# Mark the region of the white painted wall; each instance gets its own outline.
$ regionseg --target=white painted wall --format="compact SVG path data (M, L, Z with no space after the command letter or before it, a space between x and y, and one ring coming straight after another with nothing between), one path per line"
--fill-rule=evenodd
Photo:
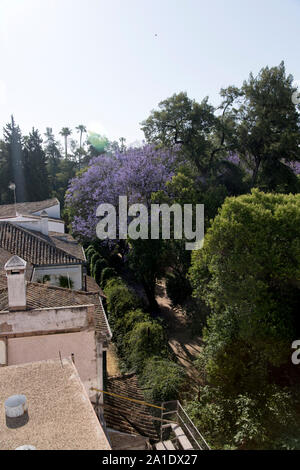
M63 266L35 267L32 278L32 282L37 282L42 281L45 275L50 275L50 285L59 286L59 276L63 276L67 277L69 274L69 278L74 282L73 289L76 290L82 290L82 265L69 265L67 266Z
M46 211L48 213L49 217L54 218L60 219L60 203L57 204L48 208L43 209L43 210L32 213L34 215L39 215L44 211Z
M29 333L37 333L55 331L59 332L63 330L83 328L93 328L91 315L91 311L89 311L89 306L75 306L73 307L67 307L48 309L21 311L19 311L0 313L0 330L2 336ZM93 304L90 308L94 308Z
M56 232L64 234L65 232L65 226L64 222L55 221L49 220L48 223L48 228L49 232Z
M42 232L42 220L28 217L24 216L20 216L13 218L1 218L1 221L6 221L24 228L30 230L36 231L38 232ZM56 221L48 220L48 231L53 232L65 233L65 225L63 221Z
M7 350L6 343L5 339L0 339L0 367L2 366L6 366L7 364Z
M25 273L25 269L20 270L18 274L11 274L11 272L7 272L7 276L8 298L9 308L26 308L26 288Z

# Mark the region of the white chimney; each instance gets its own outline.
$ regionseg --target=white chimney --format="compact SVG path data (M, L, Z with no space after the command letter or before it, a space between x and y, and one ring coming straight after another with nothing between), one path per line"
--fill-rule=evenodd
M26 310L26 277L25 279L26 271L26 261L19 257L15 255L7 261L4 267L6 274L7 278L8 294L8 300L9 310L11 311Z
M41 214L41 231L44 235L48 235L49 230L48 225L48 213L44 210Z

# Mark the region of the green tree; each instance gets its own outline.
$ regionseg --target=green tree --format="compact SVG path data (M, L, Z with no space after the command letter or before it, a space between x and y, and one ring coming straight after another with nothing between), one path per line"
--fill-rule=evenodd
M204 248L193 254L190 276L195 296L204 300L211 310L205 337L206 345L207 370L211 381L230 392L248 392L263 386L270 372L270 368L275 368L290 362L291 342L300 335L300 324L298 310L300 299L299 279L300 275L300 195L268 194L253 190L252 194L226 200L205 237Z
M159 308L156 299L155 289L157 280L162 278L168 265L167 256L168 251L167 249L167 245L164 240L147 240L140 239L136 240L130 240L130 249L128 255L128 264L138 281L140 281L145 291L149 304L150 310L155 314L159 312Z
M214 113L214 109L208 102L208 97L199 103L189 98L186 93L181 92L159 103L159 110L153 110L148 118L141 123L143 131L148 142L170 147L181 145L183 155L194 163L201 174L206 174L213 158L214 154L215 144L212 135L219 125L219 121Z
M141 375L140 381L143 388L145 388L145 393L146 399L153 403L159 403L166 401L177 400L186 378L184 369L178 364L167 359L156 356L157 357L152 357L145 362L145 365Z
M291 98L294 91L292 75L286 75L284 61L278 67L264 67L255 78L251 72L248 80L244 82L241 88L231 87L221 90L221 95L224 99L223 106L230 102L230 117L232 124L232 132L224 139L231 147L235 149L252 173L252 186L258 185L261 189L285 191L296 190L297 183L295 175L284 163L295 161L300 161L300 135L299 131L300 121L299 107L294 105Z
M69 157L68 156L68 138L72 133L72 132L68 127L64 127L60 132L60 135L64 137L65 147L65 158Z
M23 138L23 147L24 169L25 178L26 182L27 198L28 201L36 201L46 199L49 197L49 184L46 163L46 156L41 144L43 142L38 130L33 128L31 133Z
M12 191L8 189L9 182L13 181L13 177L11 161L9 157L9 153L7 144L2 140L0 142L0 204L6 204L14 202L14 196Z
M79 148L82 149L82 140L83 134L87 132L87 128L83 125L81 124L76 127L77 132L80 134L80 143Z
M22 145L22 137L20 129L15 123L14 117L11 115L11 122L6 125L3 130L4 138L4 154L7 159L5 167L7 179L5 187L8 187L9 183L12 182L16 184L16 196L17 202L22 202L26 201L26 186L24 174L24 161ZM9 198L12 203L13 201L13 194Z
M59 187L58 180L58 176L60 165L62 158L59 144L56 140L51 127L47 127L44 135L45 139L44 144L44 151L46 156L48 176L49 182L49 187L51 191L52 196L58 196L58 191Z

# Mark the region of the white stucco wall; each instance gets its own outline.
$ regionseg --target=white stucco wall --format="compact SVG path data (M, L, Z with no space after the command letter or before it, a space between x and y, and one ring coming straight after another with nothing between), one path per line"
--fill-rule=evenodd
M15 218L2 218L1 221L7 221L11 223L19 226L26 229L35 231L39 232L43 232L42 227L42 223L41 219L36 219L28 217L19 216ZM65 227L64 222L54 221L48 220L48 232L54 231L53 232L65 233Z
M76 306L72 307L67 307L52 309L31 310L0 313L0 333L2 336L29 333L35 333L57 331L82 328L92 328L92 319L90 314L88 311L90 306ZM90 308L94 308L93 304Z
M45 209L32 213L35 215L40 215L43 210L46 211L49 216L49 217L54 218L60 218L60 203L59 203L55 205Z
M63 276L67 277L69 274L69 278L74 282L73 289L76 290L82 290L82 265L77 265L73 266L69 265L70 266L38 267L34 268L33 276L32 277L32 281L35 282L42 281L45 275L50 275L50 285L59 286L59 276Z
M64 234L65 232L65 224L62 222L55 221L49 220L48 223L48 228L49 232L56 232Z

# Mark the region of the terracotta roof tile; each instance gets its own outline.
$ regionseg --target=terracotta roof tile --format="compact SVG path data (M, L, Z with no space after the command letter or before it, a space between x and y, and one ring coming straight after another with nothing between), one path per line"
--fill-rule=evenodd
M82 264L83 260L71 254L56 246L53 242L47 240L37 232L30 231L8 222L0 222L0 247L13 254L16 254L28 262L34 265L50 265L73 264Z
M154 426L152 416L147 406L124 400L124 399L104 394L104 415L107 427L120 432L137 435L137 434L157 440L158 436ZM127 374L121 376L111 377L107 379L107 384L106 391L108 392L143 401L145 400L142 391L139 387L136 374Z

